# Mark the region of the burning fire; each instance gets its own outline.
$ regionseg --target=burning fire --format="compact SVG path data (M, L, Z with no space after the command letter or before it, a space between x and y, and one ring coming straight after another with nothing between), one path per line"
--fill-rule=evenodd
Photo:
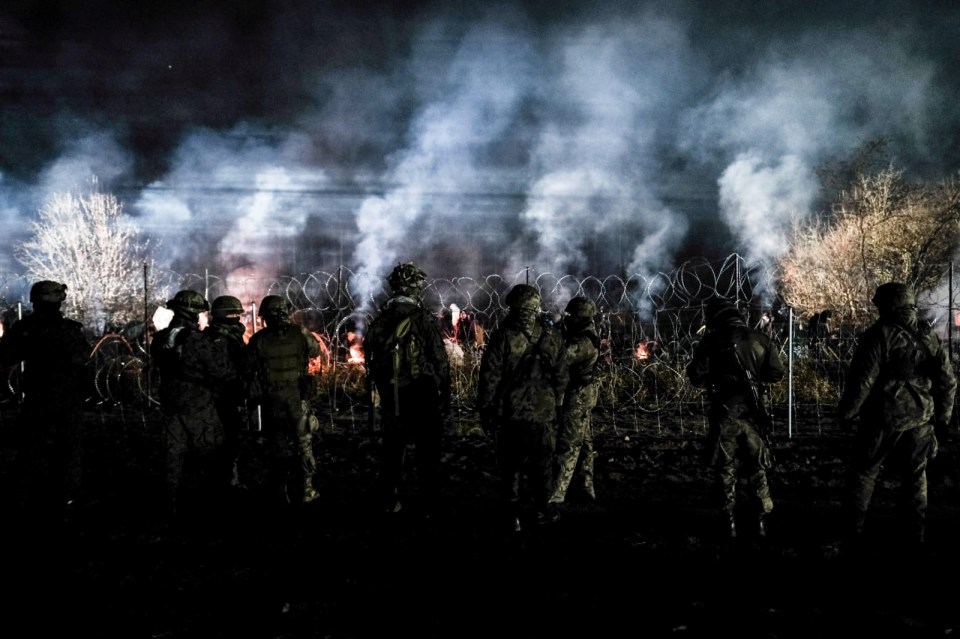
M349 353L347 359L347 364L364 364L365 360L362 346L363 338L352 331L346 332L346 337L349 347Z
M655 341L649 340L647 341L638 343L635 350L635 358L638 360L646 360L650 358L656 345Z

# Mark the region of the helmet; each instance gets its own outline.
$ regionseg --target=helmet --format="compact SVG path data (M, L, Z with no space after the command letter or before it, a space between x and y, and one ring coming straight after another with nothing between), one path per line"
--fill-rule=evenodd
M914 290L908 285L896 282L889 282L878 286L871 301L881 311L887 311L907 307L914 307L916 302Z
M30 302L34 304L38 302L55 303L59 303L65 301L67 285L55 281L45 280L36 282L31 288L30 293Z
M595 302L588 298L578 296L571 299L568 303L565 309L565 313L572 317L593 318L597 312L597 308Z
M291 308L288 302L283 298L277 295L268 295L261 300L260 307L258 314L261 317L273 317L278 316L285 317L289 315Z
M401 292L407 289L418 289L424 286L426 279L426 274L414 262L406 262L397 265L388 277L388 283L393 291Z
M198 314L209 310L210 306L205 297L201 294L192 290L180 290L171 300L167 301L166 306L175 310L178 309L192 313Z
M536 288L526 284L517 284L508 293L505 299L506 303L510 309L519 310L535 310L539 309L541 298L539 293Z
M214 318L239 318L244 312L244 308L241 302L238 298L228 295L224 295L214 299L211 305L211 312Z
M711 326L715 326L728 318L736 317L742 318L741 314L734 303L729 300L719 297L715 297L708 302L705 313L707 324Z

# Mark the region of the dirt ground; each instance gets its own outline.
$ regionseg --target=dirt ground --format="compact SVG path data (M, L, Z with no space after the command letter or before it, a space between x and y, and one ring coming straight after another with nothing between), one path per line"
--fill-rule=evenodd
M867 548L848 555L836 543L847 437L822 433L776 438L777 471L771 480L776 506L766 541L745 534L733 544L718 538L709 473L701 464L702 436L599 428L595 503L572 494L559 523L527 526L518 534L508 531L498 513L493 444L473 428L453 428L445 440L443 509L429 520L418 516L412 478L404 509L392 516L379 512L371 495L376 476L377 436L356 419L321 414L322 430L317 439L319 501L287 510L265 508L250 491L237 490L226 500L204 505L173 530L161 526L156 512L162 467L155 416L115 409L90 411L87 432L86 499L63 528L25 535L6 493L1 631L4 637L380 637L389 634L417 637L716 637L946 636L960 628L956 572L959 532L957 454L951 441L930 468L931 502L926 549L908 552L895 532L896 483L890 478L877 488ZM0 470L5 490L10 488L11 433L17 426L16 407L4 405L0 435Z

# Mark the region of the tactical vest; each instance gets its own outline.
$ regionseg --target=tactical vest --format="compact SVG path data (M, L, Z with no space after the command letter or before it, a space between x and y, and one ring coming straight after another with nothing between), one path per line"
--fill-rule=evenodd
M271 386L297 384L305 372L308 362L305 355L307 346L305 338L297 326L287 326L279 329L267 328L256 335L254 342L260 365L263 382Z

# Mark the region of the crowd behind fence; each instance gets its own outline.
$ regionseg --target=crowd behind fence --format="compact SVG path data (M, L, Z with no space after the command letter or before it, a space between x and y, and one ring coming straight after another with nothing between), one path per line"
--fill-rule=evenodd
M650 277L562 277L526 270L507 278L497 275L429 280L424 303L434 311L447 346L453 372L455 419L472 424L479 364L486 338L507 312L503 299L515 283L530 283L542 291L544 315L556 322L571 297L579 294L597 301L601 353L596 421L600 426L628 432L647 431L671 434L706 432L706 393L688 384L684 370L702 334L706 301L718 295L737 302L750 325L767 333L778 347L789 370L786 379L770 388L769 400L776 433L788 436L836 428L835 410L860 330L832 326L827 315L802 316L768 298L758 284L769 280L761 267L734 255L721 263L690 262L672 272ZM322 415L360 425L365 423L372 399L365 392L362 335L378 304L387 298L385 282L376 282L364 298L354 291L355 274L341 266L333 271L261 280L232 281L209 274L174 274L175 287L197 290L210 300L227 293L244 301L249 334L258 329L257 304L267 294L282 295L293 305L295 320L311 329L321 342L322 354L310 365L316 389L315 406ZM150 317L98 336L92 354L91 404L148 410L158 408L148 355ZM952 331L944 330L953 316L953 305L948 302L925 310L925 316L941 318L941 330L953 351ZM18 368L9 369L2 401L18 400ZM5 325L16 317L8 298Z

